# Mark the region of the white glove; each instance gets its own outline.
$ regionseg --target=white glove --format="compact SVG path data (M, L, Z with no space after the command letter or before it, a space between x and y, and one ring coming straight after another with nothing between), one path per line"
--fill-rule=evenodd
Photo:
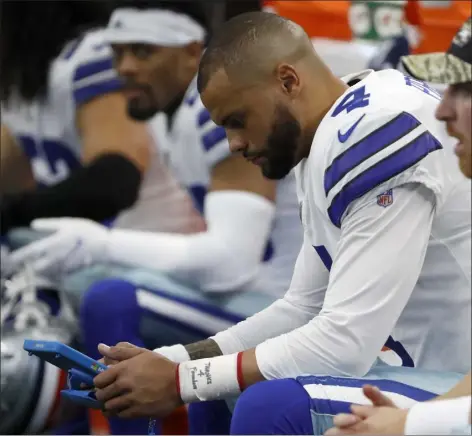
M54 233L15 251L11 252L11 260L14 266L18 268L26 263L38 274L51 279L58 279L62 275L93 264L97 262L104 263L108 261L107 246L109 231L106 227L93 221L79 218L53 218L34 220L31 225L32 229L43 231L50 231Z

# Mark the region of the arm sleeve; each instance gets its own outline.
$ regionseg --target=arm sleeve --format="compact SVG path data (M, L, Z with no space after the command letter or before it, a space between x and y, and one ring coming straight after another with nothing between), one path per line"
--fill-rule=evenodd
M251 317L224 331L219 333L211 338L217 343L224 354L230 354L252 348L268 339L291 331L305 324L318 314L321 309L328 282L328 271L307 240L305 240L296 262L290 288L284 297L276 301L272 305Z
M106 154L98 157L88 165L73 172L70 177L56 185L16 194L3 196L1 206L1 234L3 235L11 228L29 225L31 221L37 218L64 216L86 218L97 221L101 221L113 218L117 213L133 205L137 198L142 177L138 168L126 158L117 154Z
M107 248L108 257L111 262L128 265L153 268L169 274L179 279L193 283L208 292L225 292L233 291L251 281L258 273L272 225L276 206L264 197L253 193L238 191L216 191L208 194L205 199L205 218L208 229L204 232L190 235L142 232L120 229L115 229L111 231Z
M471 395L445 400L426 402L419 402L412 406L408 413L405 425L405 435L417 435L434 434L439 435L466 434L470 434L471 412Z
M293 377L302 374L328 374L361 377L368 371L394 327L414 288L423 264L431 229L435 206L434 193L421 184L410 184L393 189L394 202L386 208L377 205L376 196L366 196L356 201L351 207L343 221L340 241L330 274L329 284L322 311L305 325L284 335L269 340L256 347L256 357L260 371L266 379Z

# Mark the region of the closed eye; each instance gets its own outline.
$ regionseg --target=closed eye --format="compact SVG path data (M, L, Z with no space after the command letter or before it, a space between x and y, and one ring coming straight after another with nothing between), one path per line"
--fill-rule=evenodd
M222 126L227 129L243 129L244 127L244 123L245 117L243 113L239 112L231 114L223 119L221 123Z

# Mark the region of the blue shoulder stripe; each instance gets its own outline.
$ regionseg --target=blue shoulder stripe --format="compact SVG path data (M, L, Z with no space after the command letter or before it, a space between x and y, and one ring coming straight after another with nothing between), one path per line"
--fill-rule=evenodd
M208 110L205 108L201 110L198 115L198 126L201 127L211 120L210 114Z
M73 95L75 103L77 106L98 96L119 90L122 86L122 82L117 76L113 68L113 64L111 56L83 64L77 67L73 76L74 88Z
M75 71L73 81L77 82L83 79L88 78L96 74L101 73L105 71L113 70L113 62L111 57L107 57L79 65Z
M387 123L381 126L337 156L325 172L324 181L324 187L326 195L344 176L364 161L388 146L394 143L420 125L420 122L410 114L403 112Z
M222 140L226 139L226 133L224 128L220 126L216 126L213 128L208 132L202 136L202 139L203 145L206 151L208 151L218 144Z
M74 90L73 93L74 103L78 106L98 96L117 91L122 88L122 82L117 78L110 78L100 82L91 84Z
M328 210L328 215L335 226L339 228L341 225L341 220L343 215L350 203L364 195L371 190L408 169L424 158L430 153L442 148L440 142L430 133L426 131L400 149L386 157L353 179L341 189L341 191L334 197Z
M217 145L218 143L226 138L226 133L224 128L213 123L209 112L206 108L202 108L198 113L197 122L198 127L202 127L208 123L212 123L213 125L209 131L202 135L202 142L205 150L208 151Z

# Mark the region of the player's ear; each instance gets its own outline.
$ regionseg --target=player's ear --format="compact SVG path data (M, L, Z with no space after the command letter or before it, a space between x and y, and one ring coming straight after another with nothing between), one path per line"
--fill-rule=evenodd
M202 55L203 49L203 45L198 42L192 42L184 47L185 53L186 63L188 68L197 69Z
M276 77L280 84L284 93L290 97L293 98L297 96L300 90L300 79L294 67L288 64L280 64L276 69Z

